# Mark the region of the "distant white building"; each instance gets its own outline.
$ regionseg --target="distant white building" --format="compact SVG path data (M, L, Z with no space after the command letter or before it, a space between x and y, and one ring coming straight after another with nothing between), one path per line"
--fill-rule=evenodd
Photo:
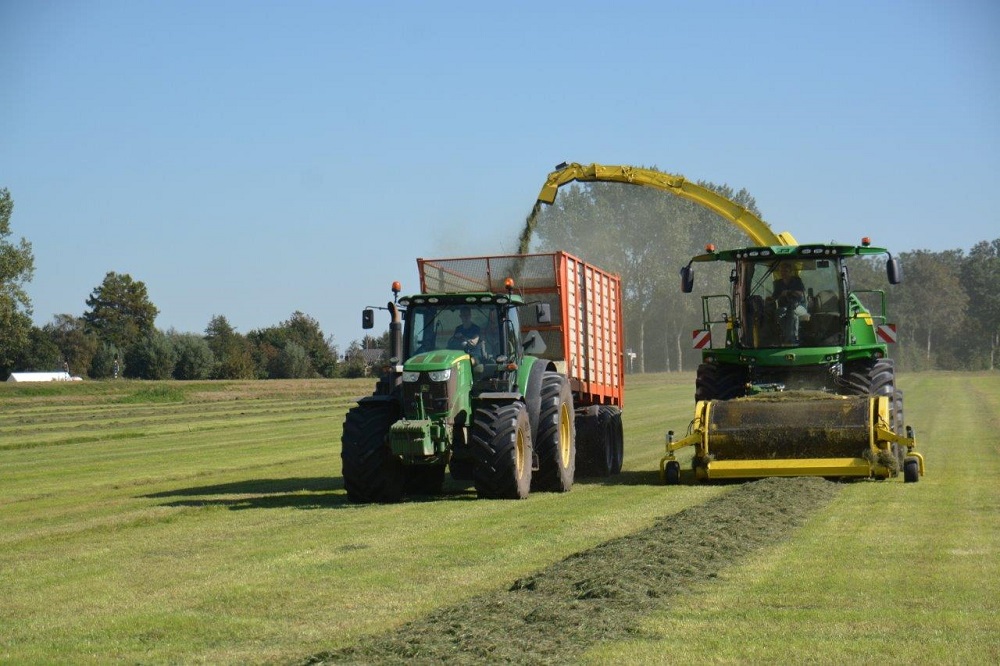
M35 382L58 381L80 381L81 377L72 376L67 372L59 371L57 372L18 372L12 373L7 380L9 382Z

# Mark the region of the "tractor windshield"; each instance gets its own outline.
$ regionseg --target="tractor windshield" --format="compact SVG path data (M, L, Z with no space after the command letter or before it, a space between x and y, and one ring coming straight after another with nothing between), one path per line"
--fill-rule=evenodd
M499 354L498 310L493 304L427 304L411 306L406 317L408 321L406 346L411 356L436 350L446 349L463 350L480 359Z
M803 259L799 258L745 262L738 267L737 302L741 310L741 343L748 348L842 346L845 327L844 306L844 294L841 287L839 257Z

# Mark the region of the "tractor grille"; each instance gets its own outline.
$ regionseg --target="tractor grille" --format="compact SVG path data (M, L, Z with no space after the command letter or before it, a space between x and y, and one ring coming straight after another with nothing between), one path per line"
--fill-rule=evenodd
M433 414L447 413L451 405L451 397L455 387L455 373L447 382L431 381L426 373L421 373L418 382L407 382L403 384L404 413L406 418L416 419ZM421 401L425 412L421 416Z

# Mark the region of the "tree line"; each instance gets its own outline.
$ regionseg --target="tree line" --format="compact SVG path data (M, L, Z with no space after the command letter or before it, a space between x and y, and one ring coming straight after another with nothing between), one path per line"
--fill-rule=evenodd
M365 363L357 353L342 361L331 338L324 335L317 320L297 310L280 324L239 334L224 315L213 315L202 334L159 330L154 326L159 310L151 301L145 284L129 275L111 272L90 292L83 315L59 314L42 327L32 324L31 303L25 288L34 275L34 259L30 242L23 238L16 243L11 240L12 197L6 187L0 190L0 377L15 371L46 371L64 369L78 376L94 378L123 377L149 379L260 379L362 376Z
M0 376L15 370L51 370L67 364L74 374L96 378L116 376L156 379L237 379L360 376L367 371L361 349L385 348L387 334L351 342L343 361L314 318L297 311L277 325L240 334L223 315L212 316L203 334L158 331L154 324L158 309L150 302L145 285L126 274L108 273L86 301L87 309L81 316L61 314L42 327L32 325L30 300L24 287L33 278L34 260L28 240L10 241L13 203L8 189L0 189ZM729 271L700 265L693 294L681 294L677 270L710 242L719 248L745 246L749 241L738 228L697 204L651 189L608 183L590 183L563 188L555 203L542 211L535 224L534 250L564 250L623 276L626 347L637 356L632 371L643 372L693 370L701 357L690 345L691 330L702 326L701 295L729 293ZM890 352L901 369L993 370L1000 360L1000 238L978 243L969 250L912 250L899 253L905 280L896 286L886 284L883 260L855 260L849 265L851 289L886 291L888 321L897 324L898 343ZM761 216L754 198L744 189L699 182Z

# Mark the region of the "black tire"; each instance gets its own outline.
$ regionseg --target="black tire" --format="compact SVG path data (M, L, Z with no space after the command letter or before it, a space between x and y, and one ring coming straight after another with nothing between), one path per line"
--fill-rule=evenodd
M577 475L589 477L608 477L612 475L615 465L615 458L610 435L610 421L598 405L587 408L584 413L578 416L576 421L577 443Z
M905 424L903 412L903 391L896 389L892 396L892 403L890 407L890 429L898 435L904 433L905 429ZM903 470L907 452L905 447L894 443L894 448L900 471Z
M524 499L530 494L533 456L530 423L525 405L520 402L506 403L490 403L476 410L473 423L470 445L475 459L473 478L478 497L492 499Z
M914 457L907 457L903 465L903 474L905 483L914 483L919 481L919 461Z
M746 395L747 369L741 366L708 364L700 364L697 369L695 397L695 401L708 400L728 400Z
M599 408L599 418L605 422L605 432L608 439L607 444L611 462L609 472L610 476L620 474L623 464L623 430L621 409L606 405Z
M401 501L404 491L404 471L401 462L393 456L386 438L391 426L398 418L398 408L394 402L382 401L362 402L347 413L343 427L342 442L342 465L345 488L350 501L360 503L391 503Z
M538 457L538 470L532 474L532 490L563 492L569 491L573 484L576 465L576 442L573 397L568 381L565 376L554 372L546 372L543 377L540 392L540 407L536 436L532 441Z
M409 465L404 468L405 488L407 494L428 495L436 495L442 492L446 466L442 465Z
M879 359L872 362L855 363L846 368L842 381L842 392L848 395L882 395L889 396L891 401L895 391L894 361L890 359Z
M665 469L664 481L666 485L677 485L680 481L680 464L676 461L672 460L667 462Z

